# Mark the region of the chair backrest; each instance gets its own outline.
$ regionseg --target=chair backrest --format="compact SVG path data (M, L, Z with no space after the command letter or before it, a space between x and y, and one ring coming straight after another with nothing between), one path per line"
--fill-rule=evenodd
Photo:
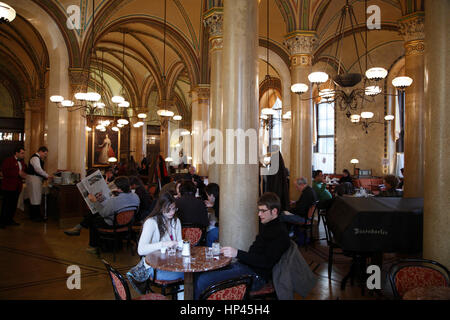
M114 227L117 228L130 227L133 225L134 221L135 214L136 210L127 210L129 211L124 211L117 213L115 213L114 223Z
M199 226L191 225L187 225L187 224L182 226L182 238L185 240L189 241L192 246L194 246L198 245L204 233L204 228Z
M307 218L309 220L313 220L314 218L314 214L318 208L317 206L319 201L317 200L318 201L314 201L310 208L309 207Z
M131 296L128 285L126 281L120 273L115 269L106 261L102 259L102 261L104 264L107 270L111 280L116 300L131 300Z
M227 280L214 284L209 287L200 295L199 299L202 300L247 300L249 296L250 291L252 284L252 277L248 275L245 275L238 278L231 279Z
M436 261L424 259L405 259L393 264L389 271L389 278L394 296L398 298L402 297L407 291L420 287L426 288L429 287L449 287L449 272L446 267Z
M323 216L322 214L323 222L325 223L323 223L326 235L327 244L330 245L333 243L334 243L333 236L332 232L331 231L328 226L327 221L327 216L325 213Z

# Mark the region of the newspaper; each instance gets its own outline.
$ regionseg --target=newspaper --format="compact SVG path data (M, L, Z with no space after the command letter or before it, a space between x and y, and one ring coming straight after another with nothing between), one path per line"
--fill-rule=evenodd
M103 203L111 197L111 191L99 170L97 170L92 174L81 180L77 185L78 188L88 206L93 214L100 212L104 208ZM91 202L88 197L89 193L95 196L97 200L96 202Z

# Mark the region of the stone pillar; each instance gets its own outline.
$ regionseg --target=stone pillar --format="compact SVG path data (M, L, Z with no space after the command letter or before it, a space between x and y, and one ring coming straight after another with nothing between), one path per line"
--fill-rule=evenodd
M290 200L297 200L299 197L299 193L295 186L295 182L297 178L303 177L307 178L308 183L311 184L312 176L313 114L313 100L302 101L299 95L292 93L291 100L291 133L290 156ZM300 83L309 84L308 76L311 71L312 57L317 41L316 33L308 32L299 32L289 35L284 44L289 48L291 64L291 84ZM312 92L311 86L306 94L302 95L302 98L310 97Z
M69 112L68 119L69 126L68 133L68 146L67 150L68 154L68 170L76 173L80 173L83 178L85 175L86 163L87 159L86 150L86 115L85 110L81 109L75 111ZM72 97L78 92L85 91L89 76L89 71L84 69L69 68L69 76L71 87Z
M25 103L25 158L28 162L29 157L36 152L40 146L44 144L44 140L45 108L45 103L44 98L38 98L36 99L31 99Z
M193 134L192 139L192 152L193 164L196 168L198 176L208 176L208 164L204 161L203 156L204 146L207 144L203 140L204 133L209 129L209 104L210 92L209 85L200 85L193 89L192 96L192 130ZM201 126L197 125L201 123Z
M233 148L225 147L230 142L224 133L224 164L220 166L220 244L248 251L258 232L257 202L258 198L258 130L259 126L258 115L258 58L257 54L258 42L258 0L226 0L224 4L223 61L222 66L223 100L223 114L221 131L241 129L255 137L246 138L245 150L235 146L238 139L234 138ZM245 164L236 164L239 153L245 157ZM226 161L228 153L233 150L234 156L234 161Z
M424 115L425 111L424 90L424 54L425 50L424 39L424 17L423 13L417 13L402 19L399 23L400 32L405 41L405 74L413 79L412 85L406 89L405 98L405 123L404 146L404 198L423 197L424 177Z
M449 217L450 207L450 199L448 193L450 181L450 114L448 110L448 102L450 98L450 46L450 21L447 16L450 11L450 1L431 0L427 2L426 13L425 39L427 50L425 56L425 154L424 203L424 231L423 258L435 260L450 268L450 246L449 235L450 221Z
M170 140L169 133L169 121L167 118L163 117L161 118L160 133L160 153L164 159L169 156L169 138Z
M223 101L222 100L222 74L223 48L223 16L222 9L215 9L205 17L205 23L209 29L210 63L211 67L210 84L210 110L209 129L216 129L220 130L221 125ZM216 183L220 185L220 164L214 163L209 165L208 176L208 181L211 183ZM211 156L215 156L214 152Z

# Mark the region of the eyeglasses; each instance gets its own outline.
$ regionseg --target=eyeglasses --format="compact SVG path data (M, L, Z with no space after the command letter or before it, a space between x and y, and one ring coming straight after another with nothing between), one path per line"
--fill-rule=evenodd
M264 213L268 211L270 211L270 209L258 209L257 211L258 215L260 213Z

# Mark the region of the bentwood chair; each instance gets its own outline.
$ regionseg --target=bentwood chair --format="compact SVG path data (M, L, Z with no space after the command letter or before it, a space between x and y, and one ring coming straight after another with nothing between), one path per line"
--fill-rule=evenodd
M269 282L266 284L260 289L256 291L251 291L250 294L250 300L278 300L274 286L273 287L273 282Z
M238 278L231 279L219 282L208 287L205 291L200 294L199 300L249 300L249 294L252 283L252 277L248 275L245 275Z
M205 227L193 224L183 224L182 227L182 238L190 242L191 246L196 246L202 243L206 243L206 229Z
M436 261L424 259L405 259L397 262L392 265L388 273L391 286L395 299L401 299L405 293L410 290L421 287L421 288L438 287L449 287L449 272L446 267Z
M114 220L112 228L98 228L97 231L98 231L100 240L105 241L109 241L113 243L113 261L115 261L115 257L116 247L120 239L127 239L127 248L130 248L130 241L133 239L132 228L134 222L135 210L130 211L125 211L114 214ZM131 249L132 254L134 253L132 247Z
M114 294L116 300L132 300L131 298L130 290L126 281L120 273L115 269L106 261L102 259L102 263L103 262L107 270L111 280L113 288ZM167 300L166 296L156 293L150 293L148 294L142 295L134 299L133 300Z

